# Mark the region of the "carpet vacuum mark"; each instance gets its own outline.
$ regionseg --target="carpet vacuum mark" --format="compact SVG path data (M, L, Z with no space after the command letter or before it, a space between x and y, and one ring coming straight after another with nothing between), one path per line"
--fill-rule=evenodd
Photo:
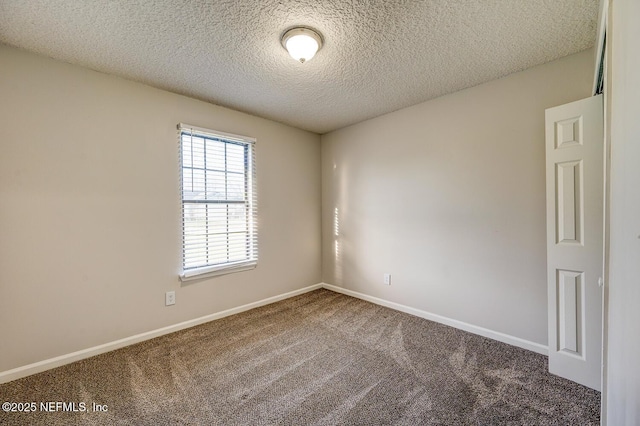
M178 425L379 425L599 425L600 393L548 373L544 356L334 292L322 289L27 377L0 386L0 400L36 404L35 413L0 412L0 425ZM64 402L63 407L50 402Z

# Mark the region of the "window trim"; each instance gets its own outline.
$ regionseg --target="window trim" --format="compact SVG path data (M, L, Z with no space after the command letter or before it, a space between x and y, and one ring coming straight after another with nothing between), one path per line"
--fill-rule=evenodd
M182 254L181 271L179 278L182 282L201 279L254 269L257 265L258 259L258 244L257 235L258 231L257 220L257 199L256 186L255 147L256 139L251 137L222 132L190 125L183 123L177 124L178 136L179 166L179 191L181 211ZM191 133L195 135L203 136L230 142L235 142L247 145L250 153L249 166L244 169L250 182L247 182L246 204L249 210L247 225L250 230L250 234L247 239L251 242L253 259L243 260L221 264L184 269L185 241L185 224L183 178L184 171L182 137L182 133Z

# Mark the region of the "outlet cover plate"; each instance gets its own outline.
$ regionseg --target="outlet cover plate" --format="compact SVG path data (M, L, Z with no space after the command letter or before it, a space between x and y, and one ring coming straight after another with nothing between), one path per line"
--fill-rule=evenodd
M176 298L175 291L170 291L165 293L165 304L166 306L175 305L176 301Z

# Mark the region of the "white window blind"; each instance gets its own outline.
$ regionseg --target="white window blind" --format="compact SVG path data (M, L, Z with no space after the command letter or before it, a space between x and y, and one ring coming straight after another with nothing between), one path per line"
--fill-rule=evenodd
M199 128L179 123L181 175L183 246L183 271L181 279L220 274L253 268L257 263L258 255L254 139Z

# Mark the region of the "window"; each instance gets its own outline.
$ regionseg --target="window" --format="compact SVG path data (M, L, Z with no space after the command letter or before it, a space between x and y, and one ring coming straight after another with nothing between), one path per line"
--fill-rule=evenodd
M254 139L241 136L236 136L180 124L178 128L180 145L183 246L182 254L183 272L180 279L198 278L254 268L257 263L257 227L255 178Z

